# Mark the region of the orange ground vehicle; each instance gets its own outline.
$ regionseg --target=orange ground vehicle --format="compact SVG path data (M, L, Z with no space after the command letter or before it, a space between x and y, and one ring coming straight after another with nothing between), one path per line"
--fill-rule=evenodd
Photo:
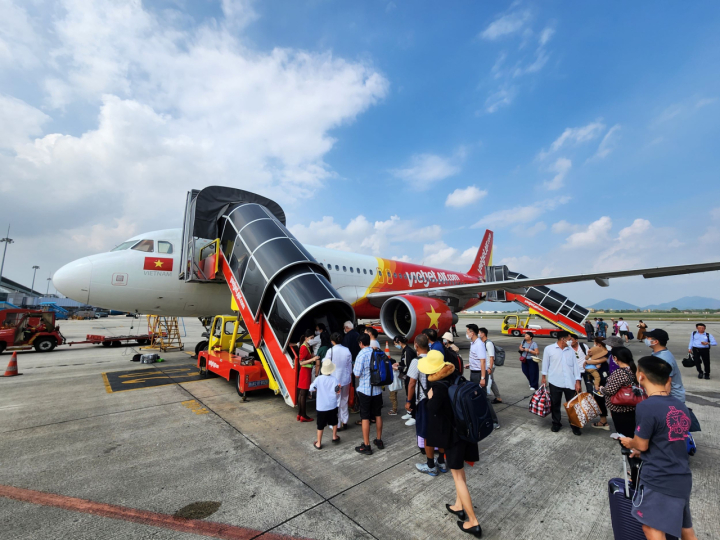
M58 345L65 343L65 339L60 332L59 327L55 325L55 313L24 309L8 309L0 311L0 354L5 350L29 350L33 348L39 352L50 352Z

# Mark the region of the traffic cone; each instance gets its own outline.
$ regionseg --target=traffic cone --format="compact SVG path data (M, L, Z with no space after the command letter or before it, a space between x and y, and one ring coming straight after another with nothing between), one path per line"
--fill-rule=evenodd
M390 354L389 343L390 342L386 341L385 351L384 351L387 356L390 357Z
M5 377L9 377L21 375L18 371L17 360L17 352L15 351L12 355L11 359L3 376Z

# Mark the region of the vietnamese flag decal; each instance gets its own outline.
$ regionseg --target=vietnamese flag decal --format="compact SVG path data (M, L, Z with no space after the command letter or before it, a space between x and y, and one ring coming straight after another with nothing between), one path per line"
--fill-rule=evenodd
M166 271L172 271L173 267L173 259L171 258L149 257L145 257L143 270Z

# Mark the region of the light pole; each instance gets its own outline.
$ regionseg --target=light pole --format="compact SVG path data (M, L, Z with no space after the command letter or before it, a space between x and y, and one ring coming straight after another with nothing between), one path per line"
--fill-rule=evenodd
M0 242L6 243L5 244L3 252L2 262L0 265L0 284L2 281L2 275L4 267L5 257L8 244L14 243L13 239L9 238L10 225L9 224L6 238L0 238Z
M36 275L36 272L40 267L36 265L35 265L32 267L34 271L33 276L31 288L31 291L34 291L34 283Z
M52 278L50 277L47 278L47 283L46 296L50 295L49 294L49 288Z

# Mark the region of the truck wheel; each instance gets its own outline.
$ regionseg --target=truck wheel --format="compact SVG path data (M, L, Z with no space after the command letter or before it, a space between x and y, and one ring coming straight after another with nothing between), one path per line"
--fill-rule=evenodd
M209 372L207 368L206 360L202 359L204 360L200 360L199 367L199 376L201 379L205 379L209 377Z
M520 331L516 330L513 330L512 333L513 336L518 337L520 336Z
M111 344L111 342L109 341L103 341L102 344L103 347L109 347Z
M111 343L111 346L114 347L120 347L121 345L121 341L115 340L114 339Z
M56 346L56 342L53 338L47 337L45 338L41 338L34 342L34 347L37 352L49 352L53 350Z
M137 339L137 344L141 346L145 346L145 345L149 344L149 340L144 338L140 338L142 339Z
M4 351L6 347L6 343L4 342L0 342L0 355Z
M200 352L201 352L208 349L208 343L207 339L202 341L198 342L196 346L195 347L195 358L198 358Z

